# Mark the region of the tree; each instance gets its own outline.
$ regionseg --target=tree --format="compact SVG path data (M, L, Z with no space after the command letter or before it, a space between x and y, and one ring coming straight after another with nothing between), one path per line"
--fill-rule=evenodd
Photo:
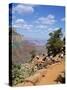
M64 36L63 41L64 44L62 50L64 53L65 56L65 38Z
M33 50L30 52L31 56L31 61L32 61L36 54L36 52L37 51Z
M53 54L54 57L57 53L61 52L61 48L63 47L63 40L61 39L62 35L61 28L59 28L59 29L53 32L49 33L50 38L48 39L47 44L48 45L46 45L48 50L48 54Z

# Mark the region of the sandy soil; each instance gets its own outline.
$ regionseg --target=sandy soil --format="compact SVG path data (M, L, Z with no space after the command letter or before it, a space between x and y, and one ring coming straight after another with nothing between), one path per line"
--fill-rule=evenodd
M50 84L55 84L56 82L55 81L60 73L64 71L65 67L64 69L65 66L63 60L61 63L57 63L52 65L47 69L47 74L46 72L45 77L42 77L38 83L37 81L37 85Z
M62 61L51 65L46 68L48 69L43 69L39 70L32 76L26 79L26 82L16 85L18 86L26 86L39 85L45 85L52 84L56 84L55 80L56 80L59 74L64 71L65 67L64 62L64 60L60 60ZM31 82L32 82L32 83L31 84ZM34 83L34 84L33 85L33 83Z

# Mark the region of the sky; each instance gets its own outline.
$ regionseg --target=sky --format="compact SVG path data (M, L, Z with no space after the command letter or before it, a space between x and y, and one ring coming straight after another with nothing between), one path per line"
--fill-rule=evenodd
M61 6L57 6L41 5L36 5L30 4L32 5L27 4L13 3L14 4L10 4L9 11L10 9L10 15L9 13L10 19L11 20L13 21L9 24L11 25L12 23L12 27L14 27L19 34L20 32L20 34L25 36L27 38L35 39L38 40L36 39L44 40L42 39L47 40L49 37L49 33L54 31L58 29L58 28L62 28L62 32L65 33L65 7Z

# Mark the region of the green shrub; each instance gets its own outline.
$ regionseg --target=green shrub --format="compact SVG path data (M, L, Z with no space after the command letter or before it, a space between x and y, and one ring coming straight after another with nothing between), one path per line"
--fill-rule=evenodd
M24 79L28 77L33 74L34 74L35 70L34 72L34 67L30 67L29 65L25 64L13 64L12 67L12 81L13 85L15 85L24 81Z

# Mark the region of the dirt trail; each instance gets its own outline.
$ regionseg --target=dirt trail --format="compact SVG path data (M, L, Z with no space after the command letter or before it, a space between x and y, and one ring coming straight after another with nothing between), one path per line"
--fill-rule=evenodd
M26 79L28 82L25 82L25 83L21 83L16 86L31 86L34 85L33 82L35 83L35 85L46 85L46 84L56 84L56 82L55 81L60 73L63 72L65 68L65 65L64 65L64 60L62 60L61 62L58 62L58 63L53 64L47 67L47 69L42 69L37 71L33 76L30 76L29 78ZM28 80L27 79L28 79ZM29 82L30 81L30 82ZM32 83L31 83L32 82Z
M47 74L46 72L45 77L43 77L39 80L41 81L38 81L36 85L40 85L49 84L53 84L57 83L53 80L57 80L56 79L60 73L64 71L64 65L65 67L63 60L61 63L57 63L52 65L47 69Z

